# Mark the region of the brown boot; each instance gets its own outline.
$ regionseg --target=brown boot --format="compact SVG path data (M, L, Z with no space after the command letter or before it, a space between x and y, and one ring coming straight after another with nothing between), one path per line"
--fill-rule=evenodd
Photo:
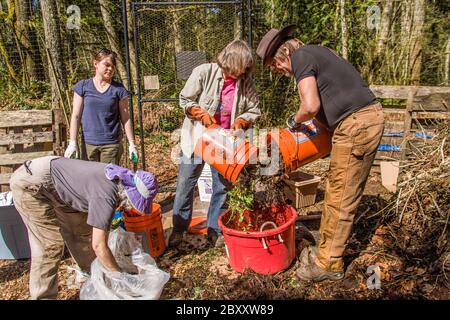
M344 271L334 272L336 271L328 271L319 267L316 263L316 256L314 250L307 246L302 252L300 256L300 265L296 272L297 277L302 280L307 281L312 281L317 282L325 280L339 280L344 278Z
M184 232L177 232L173 231L170 236L169 238L168 245L169 248L174 248L178 247L181 243L183 239Z
M220 248L224 247L225 245L224 239L223 235L218 233L214 231L208 231L207 239L211 247Z

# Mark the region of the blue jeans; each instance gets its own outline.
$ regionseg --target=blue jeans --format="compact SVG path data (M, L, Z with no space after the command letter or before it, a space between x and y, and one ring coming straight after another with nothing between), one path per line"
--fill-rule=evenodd
M204 165L204 161L194 155L190 158L186 158L183 154L180 160L175 200L173 210L173 232L183 232L187 230L191 221L194 197L195 186L201 174ZM208 211L207 220L208 234L214 233L221 234L218 224L218 219L221 213L227 209L227 193L231 188L231 183L226 180L218 171L211 167L212 181L212 185L213 191Z

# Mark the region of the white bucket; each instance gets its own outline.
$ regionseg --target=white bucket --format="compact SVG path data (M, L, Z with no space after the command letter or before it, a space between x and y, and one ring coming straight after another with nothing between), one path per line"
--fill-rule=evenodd
M203 202L209 202L211 201L212 191L212 178L211 169L210 167L206 162L197 183L199 191L200 199Z

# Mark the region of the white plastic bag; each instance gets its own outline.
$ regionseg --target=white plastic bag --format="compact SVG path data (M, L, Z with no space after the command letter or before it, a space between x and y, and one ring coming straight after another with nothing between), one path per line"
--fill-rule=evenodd
M70 275L68 277L66 281L66 284L69 289L80 289L84 282L89 278L89 274L88 273L81 270L78 265L74 264L74 265L66 267L67 271Z
M147 300L152 300L159 299L163 288L165 284L170 278L169 274L159 269L151 256L143 251L141 243L137 241L134 234L126 231L121 228L118 228L109 234L108 244L118 264L124 272L110 272L105 269L97 257L91 264L91 273L89 278L83 285L80 292L80 300L128 300L132 299Z
M0 206L11 206L13 205L13 201L12 192L10 191L8 192L4 192L0 193Z

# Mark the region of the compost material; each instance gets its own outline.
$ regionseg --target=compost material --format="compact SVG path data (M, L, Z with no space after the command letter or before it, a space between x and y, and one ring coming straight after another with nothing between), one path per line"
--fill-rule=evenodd
M285 224L288 218L284 215L286 203L286 199L283 191L284 185L281 178L282 172L281 169L277 175L271 176L260 175L261 165L253 165L246 168L241 175L234 188L229 194L229 206L230 210L224 219L225 225L229 228L237 230L250 232L259 231L262 225L268 221L273 222L278 226Z
M405 258L407 265L415 267L420 266L425 267L428 272L437 276L442 281L449 283L450 277L450 152L450 128L447 124L440 127L434 139L418 148L412 146L413 158L402 163L401 168L402 172L397 194L387 206L377 213L381 215L383 224L387 226L392 239L391 246L398 254Z

